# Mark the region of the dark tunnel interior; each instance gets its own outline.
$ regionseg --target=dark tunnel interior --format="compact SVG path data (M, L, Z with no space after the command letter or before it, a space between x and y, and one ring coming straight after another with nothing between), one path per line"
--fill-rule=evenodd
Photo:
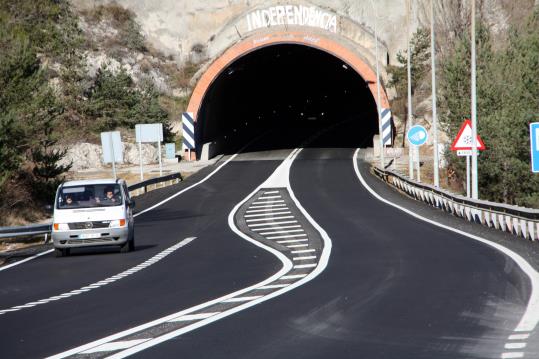
M277 44L259 49L243 56L227 67L212 84L205 95L198 115L196 129L197 157L200 157L203 143L214 143L217 148L211 156L218 153L230 154L235 152L256 135L269 131L273 132L272 141L267 141L260 150L280 149L298 145L313 132L343 121L354 122L354 131L345 135L336 137L324 144L325 147L365 147L372 146L372 138L378 131L376 104L366 82L355 70L338 58L321 50L303 45L285 44Z

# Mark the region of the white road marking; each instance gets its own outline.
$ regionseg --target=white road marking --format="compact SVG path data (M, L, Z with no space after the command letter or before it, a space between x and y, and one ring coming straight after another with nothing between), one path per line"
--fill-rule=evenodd
M258 289L271 289L287 287L290 284L271 284L273 285L268 285L257 288Z
M294 223L298 223L298 221L296 220L292 220L290 221L284 221L274 222L259 224L248 224L249 227L257 227L262 226L277 225Z
M250 206L249 209L258 208L265 208L282 207L287 205L283 203L284 204L276 204L264 205L254 206Z
M511 352L509 353L503 353L501 356L502 359L507 359L522 358L524 357L524 353L522 352Z
M278 215L289 214L292 212L290 211L282 211L280 212L272 212L260 214L256 214L244 215L245 218L264 217L264 216L267 217Z
M251 301L263 297L261 296L248 296L244 297L236 297L223 300L223 302L242 302Z
M81 354L89 354L101 352L112 351L123 350L142 343L152 338L148 338L146 339L140 339L124 341L110 342L96 347L85 351L81 352Z
M530 279L531 285L531 292L525 312L520 321L513 332L533 332L539 321L539 274L523 257L511 250L499 244L495 243L483 238L466 232L437 222L422 216L390 201L382 197L369 186L364 179L361 174L358 167L357 160L359 149L354 152L353 160L353 164L355 172L361 183L373 196L381 201L402 211L416 218L439 227L467 237L473 239L496 249L512 259Z
M293 230L282 230L278 231L264 232L258 234L265 236L264 235L276 234L287 233L305 232L304 231L303 229L295 229Z
M327 234L303 207L294 194L289 183L289 168L301 149L295 149L270 177L270 180L277 173L281 176L287 177L275 182L280 184L285 183L292 200L303 215L321 235L324 244L317 267L309 273L292 277L301 279L285 287L274 291L257 299L243 303L217 315L194 323L155 338L136 346L110 356L109 359L124 358L209 324L249 308L286 293L304 284L317 277L327 266L332 246L331 240ZM273 188L270 182L267 181L233 208L228 217L228 222L231 229L242 238L274 254L283 263L283 267L274 275L259 283L230 294L165 317L123 331L56 355L50 358L63 358L104 343L116 340L158 325L181 315L189 314L214 304L221 303L223 299L231 298L250 291L264 285L268 285L276 280L287 279L286 273L292 269L292 262L282 253L249 237L238 229L235 224L234 216L241 206L261 188L268 187Z
M508 337L509 340L524 340L529 338L530 334L513 334Z
M171 320L169 320L169 322L173 322L190 321L205 319L218 314L221 312L210 312L208 313L203 313L189 314L181 316Z
M317 250L313 249L308 249L306 250L299 250L291 251L292 254L298 254L305 253L314 252Z
M298 239L294 240L288 240L278 241L276 242L280 244L291 243L296 243L305 242L309 240L307 239Z
M299 274L295 275L286 275L281 277L280 279L296 279L303 278L307 276L307 274Z
M268 239L277 239L292 238L305 237L308 235L304 233L302 234L295 234L285 235L271 236L265 237Z
M307 247L310 245L308 244L295 244L293 245L287 245L288 248L294 248Z
M270 217L259 219L249 219L245 221L247 222L252 222L269 221L274 220L287 219L294 218L294 216L282 216L278 217Z
M277 229L286 229L299 228L302 226L300 225L290 225L286 226L280 226L268 227L256 228L250 229L253 231L261 231Z
M283 198L279 195L274 195L276 196L264 196L258 197L257 201L263 199L268 199Z
M521 349L525 348L527 344L525 343L520 342L518 343L509 343L505 344L505 349Z
M251 203L253 204L256 205L269 204L282 203L285 201L283 200L273 200L269 201L255 202Z
M269 192L264 192L264 194L276 194L280 192L278 191L267 191Z
M285 208L282 207L278 208L269 208L265 209L251 210L247 210L246 213L255 213L270 212L282 210L287 210L290 208L283 207Z
M317 265L316 263L315 263L311 264L308 264L296 265L292 268L296 269L311 268L318 266Z
M167 249L135 267L125 271L115 276L86 286L69 292L43 299L17 306L12 307L8 309L0 310L0 315L30 307L32 306L44 304L81 294L90 290L100 288L113 282L118 279L112 279L121 275L122 278L141 270L159 261L176 250L188 244L197 237L188 237L175 245ZM152 259L159 256L159 260L154 260ZM166 255L160 255L165 252L166 252ZM130 273L123 275L128 272Z
M303 257L294 257L293 260L296 261L309 260L316 259L316 256L305 256Z
M24 263L32 260L41 256L45 255L54 251L54 249L50 249L39 253L30 257L16 262L2 267L0 267L0 271L2 271L13 267Z

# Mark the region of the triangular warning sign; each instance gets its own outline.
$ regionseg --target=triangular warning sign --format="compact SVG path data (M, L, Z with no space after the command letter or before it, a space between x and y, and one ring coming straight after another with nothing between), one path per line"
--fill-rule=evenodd
M452 144L450 149L453 151L462 150L472 150L472 125L470 120L466 119L462 125L455 139ZM486 148L484 144L479 135L477 135L477 142L476 140L478 150L485 150Z

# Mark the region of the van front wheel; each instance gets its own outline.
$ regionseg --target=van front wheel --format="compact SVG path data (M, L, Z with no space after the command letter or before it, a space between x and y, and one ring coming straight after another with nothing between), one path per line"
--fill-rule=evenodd
M123 253L134 251L135 247L135 239L133 234L130 239L124 244L122 246L120 250Z
M55 248L55 253L56 257L65 257L70 255L70 249L68 248Z

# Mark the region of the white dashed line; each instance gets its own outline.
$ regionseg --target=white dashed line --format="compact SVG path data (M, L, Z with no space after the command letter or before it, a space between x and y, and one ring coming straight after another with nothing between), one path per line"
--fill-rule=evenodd
M291 243L296 243L305 242L309 240L307 239L298 239L294 240L290 240L278 241L276 242L280 244Z
M273 230L290 229L297 228L301 228L301 225L290 225L286 226L278 226L268 227L256 228L250 229L253 231L260 231Z
M530 334L513 334L508 337L508 340L524 340L529 338Z
M317 265L316 263L315 263L311 264L308 264L296 265L292 268L296 269L311 268L318 266Z
M284 211L280 212L274 212L258 214L252 214L243 216L246 218L263 217L265 216L268 217L278 215L290 214L292 212L290 211Z
M308 249L306 250L301 250L291 251L292 254L296 254L305 253L314 252L317 250L313 249Z
M287 287L290 284L271 284L273 285L268 285L257 288L258 289L271 289Z
M277 208L269 208L263 209L251 210L247 210L246 213L255 213L270 212L284 210L289 210L289 208L285 207L281 207Z
M253 222L268 221L275 220L286 219L290 219L295 217L293 216L282 216L280 217L270 217L259 219L250 219L245 221L248 222Z
M72 291L55 296L29 303L12 307L8 309L0 310L0 315L10 312L19 310L59 300L81 294L90 290L99 288L111 283L119 279L127 276L145 268L157 262L176 250L188 244L197 237L189 237L176 244L135 267L114 276ZM157 261L153 259L158 258Z
M293 260L295 261L310 260L315 259L318 257L314 256L306 256L302 257L294 257Z
M249 227L255 227L273 225L287 224L294 223L298 223L298 221L296 220L292 220L290 221L272 222L268 223L256 224L248 224Z
M215 315L219 314L221 312L211 312L207 313L203 313L191 314L184 315L174 319L168 321L171 322L176 322L189 321L200 320L208 318Z
M524 353L522 352L514 352L512 353L503 353L501 356L502 359L509 359L520 358L524 358Z
M270 201L255 202L251 203L255 205L272 204L279 203L284 203L284 200L274 200Z
M280 279L297 279L302 278L308 275L306 274L299 274L297 275L286 275L281 277Z
M267 191L269 192L264 192L265 196L267 194L277 194L280 192L278 191Z
M304 230L302 229L295 229L293 230L282 230L278 231L264 232L258 234L263 235L278 234L285 233L291 233L300 232L304 232Z
M303 233L304 234L293 234L287 235L271 236L265 237L268 239L279 239L292 238L305 237L308 235Z
M236 297L223 300L223 302L244 302L253 300L263 297L261 296L249 296L245 297Z
M276 204L264 205L254 206L250 206L249 209L263 208L267 208L282 207L286 206L286 204L282 203L284 204Z
M126 349L142 343L151 339L150 337L146 339L141 339L124 341L110 342L96 347L85 351L81 352L81 354L91 354L101 352L113 351Z
M296 248L307 247L310 245L308 244L295 244L293 245L287 245L288 248Z
M279 195L274 195L276 196L263 196L258 198L257 201L259 200L266 199L270 199L283 198Z
M525 343L520 342L518 343L509 343L505 344L505 349L521 349L525 348L527 344Z

